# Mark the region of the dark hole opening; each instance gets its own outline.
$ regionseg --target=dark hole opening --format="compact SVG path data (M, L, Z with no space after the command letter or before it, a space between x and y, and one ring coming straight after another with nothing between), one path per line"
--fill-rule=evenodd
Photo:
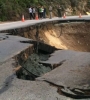
M50 64L44 64L39 61L44 61L49 60L47 59L51 56L50 55L54 50L55 52L54 47L48 45L48 46L44 44L43 44L41 45L40 46L38 50L38 53L34 52L33 54L29 55L28 59L25 61L19 60L19 63L21 67L18 71L16 71L17 78L26 80L30 80L34 81L36 78L41 76L48 72L50 72L52 69L52 65ZM43 48L45 48L49 49L49 53L47 49L45 52L45 49ZM39 49L42 48L44 49Z

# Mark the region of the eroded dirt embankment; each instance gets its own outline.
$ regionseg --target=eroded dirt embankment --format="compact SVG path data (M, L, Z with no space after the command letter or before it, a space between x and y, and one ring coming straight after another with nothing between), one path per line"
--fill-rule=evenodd
M89 52L90 50L90 45L89 47L90 43L90 23L86 22L85 24L85 22L81 23L73 22L75 23L62 23L64 24L58 23L59 24L55 23L47 23L40 26L39 31L39 37L40 41L42 41L46 43L56 47L57 48L62 49L66 49L80 51L85 51ZM36 31L35 26L33 26L26 29L23 29L24 32L19 32L21 36L28 37L26 38L31 38L35 40L36 40L36 35L35 37Z
M18 64L20 63L20 60L22 60L20 65L19 68L21 68L19 72L18 73L17 69L15 70L18 78L23 79L29 80L33 80L33 82L36 78L38 79L37 80L49 82L49 83L54 84L51 86L55 86L58 90L58 94L59 92L60 96L62 95L69 95L69 97L76 98L86 98L90 97L89 92L85 91L84 90L84 89L88 89L88 91L90 87L89 83L90 83L88 76L89 76L89 73L87 73L89 70L90 63L89 59L90 57L89 53L83 52L85 53L81 52L72 51L70 50L85 51L90 51L89 45L90 43L89 37L90 33L89 34L90 30L89 29L90 23L66 23L62 24L58 23L47 23L49 24L44 24L41 26L39 26L39 41L49 44L56 47L56 48L63 49L71 49L69 50L57 50L58 54L54 52L53 54L49 55L48 54L48 59L51 55L51 59L46 60L48 61L42 61L38 55L36 54L28 55L29 51L28 50L23 53L20 55L17 56L21 56L17 60L19 59ZM34 39L32 40L37 40L35 25L31 27L26 28L22 29L19 29L17 30L19 34L20 35L24 37ZM42 55L41 58L43 57L44 59L44 55L41 54L39 55ZM74 95L70 93L74 93L76 95ZM28 56L30 58L27 60ZM55 68L57 69L53 70L51 70ZM83 87L86 86L86 88ZM80 95L77 94L80 93ZM46 65L48 66L43 66ZM53 77L51 76L54 75ZM65 79L67 80L62 80ZM65 84L68 83L70 84ZM38 78L36 77L40 77ZM63 90L62 88L63 86ZM46 54L45 55L46 57ZM46 76L48 77L45 77ZM76 89L78 90L75 90Z

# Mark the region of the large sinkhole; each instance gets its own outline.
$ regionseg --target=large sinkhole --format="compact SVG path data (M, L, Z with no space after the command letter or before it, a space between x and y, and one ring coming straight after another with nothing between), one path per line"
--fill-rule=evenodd
M90 30L89 29L90 23L77 23L73 24L68 24L60 25L62 24L58 25L57 29L56 27L52 25L52 28L50 27L49 26L47 32L45 32L47 30L45 29L41 30L40 32L41 38L39 39L42 40L47 40L43 42L49 44L51 44L49 45L48 45L41 43L40 42L37 48L37 43L38 42L34 41L32 43L34 46L34 51L29 54L28 53L28 57L25 57L27 56L25 52L23 52L19 55L18 56L16 62L17 60L16 67L16 72L17 78L26 80L30 80L34 81L36 78L41 76L49 72L55 68L61 65L63 63L54 64L56 65L48 64L41 63L41 61L45 61L49 58L51 53L52 53L57 49L51 46L49 46L53 44L58 48L61 48L62 46L62 49L74 50L74 51L71 52L71 51L65 54L65 51L64 54L66 55L63 55L65 59L69 58L71 59L71 57L74 53L75 50L77 51L81 51L79 52L80 54L82 50L83 51L88 52L90 52L90 46L89 48L90 43L90 39L89 38L90 34ZM60 87L54 84L53 85L54 87L55 85L58 89L58 91L57 91L59 94L66 95L73 98L83 98L90 97L88 92L84 90L78 89L75 87L74 91L72 88ZM81 59L80 63L81 61L82 65L83 63L87 57L85 55L85 57L83 60L80 56L76 59L79 59L77 60L72 59L74 61L70 62L73 66L72 62L78 61L76 63ZM26 37L33 38L28 36L30 36L30 34L24 34L23 37ZM74 78L74 81L75 81L74 77L70 82L71 85L71 82L72 84ZM67 77L68 76L66 80L69 78L70 79L68 75L66 75ZM70 70L73 74L73 71L75 70ZM48 37L46 38L45 39L45 35ZM76 53L74 54L77 55L79 54L77 53ZM81 81L84 82L85 82L85 80ZM33 36L34 38L34 34L32 34ZM75 72L79 72L78 70ZM72 75L70 74L72 77L73 75L72 73ZM45 34L42 34L41 33L45 33ZM63 58L62 56L59 57ZM63 78L64 80L65 81L65 78ZM67 83L69 83L69 82L64 82ZM61 79L60 77L59 80ZM69 53L69 57L68 55ZM24 56L22 56L23 54ZM83 57L82 55L81 57ZM72 65L71 67L73 67ZM53 75L55 75L54 73ZM77 76L76 78L78 78ZM52 83L50 84L52 85ZM26 51L27 53L27 50ZM64 65L63 66L64 68ZM77 82L77 79L76 80ZM65 89L62 89L63 88Z
M16 57L16 59L19 61L16 61L16 72L17 78L26 80L30 80L34 81L35 79L36 78L41 76L46 73L51 71L53 68L51 64L44 64L39 61L45 61L49 58L51 53L52 53L56 50L57 50L56 48L46 44L40 43L39 42L38 49L38 54L37 51L37 47L36 49L37 45L36 47L37 42L35 41L31 43L34 45L34 50L29 56L28 54L28 58L26 60L24 59L26 55L26 53L24 52L23 52ZM21 56L24 55L23 57ZM27 52L27 50L25 51Z
M21 54L18 60L19 65L23 67L18 71L17 72L17 77L19 78L31 80L35 80L35 78L44 74L52 70L52 65L50 64L46 65L39 62L42 60L46 61L45 60L49 57L51 53L53 53L55 49L58 48L70 50L79 51L90 52L90 46L89 48L90 42L90 38L89 40L90 32L90 28L89 30L90 23L85 22L79 23L80 22L77 22L73 23L66 23L60 24L62 23L56 24L58 23L52 23L54 24L50 23L45 25L41 25L44 27L38 27L40 28L39 31L40 32L39 36L40 41L43 41L44 43L51 44L49 45L47 47L47 45L40 43L39 42L39 47L37 48L37 44L36 41L33 41L34 48L34 52L31 54L29 56L27 60L20 60ZM23 29L24 32L23 31L23 35L22 32L19 30L22 30L22 29L20 29L18 30L19 35L27 38L32 38L34 40L38 40L35 37L37 32L36 31L35 27L31 27ZM35 70L33 69L32 68L39 68L38 70L44 69L45 71L44 73L43 71L38 73L39 72L35 72L39 74L32 73L32 70ZM57 48L51 47L50 45L53 45ZM16 34L18 32L15 32L12 34ZM39 50L37 54L37 49L38 49ZM28 69L27 67L30 66L29 68L31 69ZM30 62L30 64L27 63ZM31 75L32 77L29 76ZM25 32L25 35L24 33ZM36 70L38 69L35 69Z

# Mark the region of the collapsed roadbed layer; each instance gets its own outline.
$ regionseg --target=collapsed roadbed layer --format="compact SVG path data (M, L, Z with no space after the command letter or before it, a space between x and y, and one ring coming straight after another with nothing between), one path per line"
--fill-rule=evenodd
M3 100L10 100L8 99L15 100L28 100L32 99L39 100L43 100L45 97L45 100L62 100L60 99L64 100L69 99L69 98L64 96L65 95L75 98L84 98L83 100L86 98L90 98L90 92L89 94L90 86L90 80L88 76L90 76L89 72L90 68L90 53L85 52L81 52L66 50L57 50L51 54L50 55L46 61L42 60L39 61L39 64L48 64L52 65L53 70L50 72L46 71L49 73L44 73L45 75L42 74L41 77L36 78L36 81L30 81L18 79L15 72L13 71L14 65L14 63L16 63L15 59L11 59L11 58L16 56L18 53L21 58L21 54L23 54L22 50L23 51L27 50L30 47L33 51L33 44L27 43L23 43L20 41L30 41L30 39L27 39L22 37L6 35L7 34L0 34L1 38L0 43L0 83L0 95L1 93L0 99ZM30 60L33 60L32 58L32 54L31 57L29 54ZM25 59L27 63L29 60ZM69 100L74 100L72 99L70 98L71 99ZM38 67L37 66L33 66L36 67ZM41 66L40 66L40 67L44 68ZM32 70L31 67L30 70ZM25 54L24 56L26 57ZM54 85L49 85L52 84ZM33 53L32 51L31 53ZM35 58L33 59L35 60ZM35 61L36 64L37 65L37 64ZM54 68L55 66L55 70ZM35 74L34 72L33 74ZM63 88L60 88L61 87Z

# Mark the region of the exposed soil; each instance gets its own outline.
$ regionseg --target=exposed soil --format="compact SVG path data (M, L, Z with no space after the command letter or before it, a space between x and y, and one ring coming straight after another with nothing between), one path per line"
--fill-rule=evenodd
M83 51L88 52L90 51L90 46L89 48L90 42L90 30L89 26L90 28L90 23L86 22L85 24L85 22L81 23L75 22L77 23L73 22L75 23L66 23L62 24L60 23L56 24L58 23L53 23L43 24L39 29L39 41L41 41L45 43L52 45L50 46L55 46L57 48L62 49L66 49L79 51ZM25 30L23 34L22 31L20 35L28 38L32 38L32 39L36 40L36 31L34 26L26 29L23 30Z

